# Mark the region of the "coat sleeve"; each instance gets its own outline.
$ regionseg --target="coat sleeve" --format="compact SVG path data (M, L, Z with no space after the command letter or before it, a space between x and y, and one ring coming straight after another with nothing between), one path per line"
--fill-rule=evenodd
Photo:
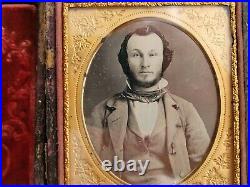
M202 160L208 148L210 143L210 139L203 121L199 115L193 104L189 103L185 106L185 108L186 126L185 131L187 147L190 163L191 169L194 169Z
M94 108L91 113L91 115L87 118L86 119L86 124L89 136L95 150L97 154L100 154L102 147L103 143L104 129L105 109L104 105L105 104L101 103L94 107Z

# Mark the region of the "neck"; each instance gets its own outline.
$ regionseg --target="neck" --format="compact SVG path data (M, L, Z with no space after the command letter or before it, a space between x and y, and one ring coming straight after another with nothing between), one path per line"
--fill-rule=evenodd
M154 85L150 87L144 87L136 85L132 85L132 89L135 91L142 91L146 92L155 91L159 88L159 82Z

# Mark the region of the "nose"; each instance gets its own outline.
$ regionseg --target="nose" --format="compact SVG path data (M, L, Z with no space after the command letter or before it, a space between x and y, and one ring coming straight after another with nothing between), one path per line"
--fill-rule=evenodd
M150 61L149 57L144 56L141 63L141 67L143 68L150 67Z

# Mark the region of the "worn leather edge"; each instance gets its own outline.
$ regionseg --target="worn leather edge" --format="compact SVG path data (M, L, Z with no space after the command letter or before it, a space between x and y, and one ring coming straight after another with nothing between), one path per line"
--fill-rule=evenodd
M237 25L236 29L237 39L237 43L238 49L237 47L238 63L238 71L239 91L239 97L240 101L239 105L240 117L240 153L241 159L240 157L241 163L240 161L241 173L241 184L246 184L247 182L247 176L246 171L247 169L246 164L247 166L246 159L246 116L245 95L244 86L245 82L244 65L244 54L242 28L242 3L236 3L236 17Z
M45 129L46 131L45 122L46 115L45 110L45 63L44 46L45 48L44 33L45 25L43 24L45 19L44 8L44 4L40 4L38 7L38 12L39 18L38 22L39 26L38 37L38 54L37 73L36 94L37 92L36 99L37 97L36 104L36 114L35 135L35 150L34 171L34 184L44 184L46 183L45 174L45 144L46 138Z
M45 39L46 43L45 48L45 52L46 74L45 84L46 106L46 135L47 139L46 150L46 166L47 184L58 184L58 178L57 171L58 167L57 162L58 157L57 136L57 111L56 88L56 74L55 57L56 53L55 30L55 2L45 2L45 17L46 15L45 24Z

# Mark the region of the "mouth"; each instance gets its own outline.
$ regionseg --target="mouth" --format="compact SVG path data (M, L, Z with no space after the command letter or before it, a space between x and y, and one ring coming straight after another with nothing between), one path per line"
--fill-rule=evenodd
M153 74L153 72L147 71L142 71L138 73L142 74Z

